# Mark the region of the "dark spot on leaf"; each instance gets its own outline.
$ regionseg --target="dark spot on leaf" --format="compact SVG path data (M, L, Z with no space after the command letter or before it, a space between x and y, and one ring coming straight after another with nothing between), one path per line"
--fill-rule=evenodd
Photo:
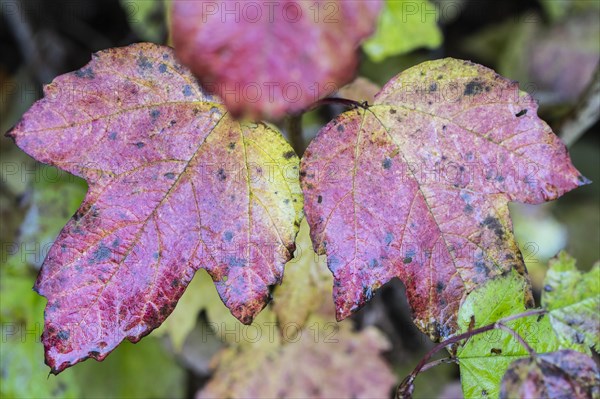
M70 338L70 334L68 331L64 330L60 330L57 335L57 337L61 340L67 340Z
M406 257L403 259L403 263L406 264L410 263L412 262L412 258L410 257Z
M119 238L115 238L115 239L112 244L112 247L115 248L119 246L120 244L120 240Z
M88 68L84 68L75 72L75 76L79 78L95 79L95 74L92 68L90 67L86 67Z
M486 276L489 274L489 270L487 266L484 261L480 260L479 260L474 263L474 266L477 273L482 274Z
M322 203L322 199L323 199L321 195L319 195L317 199L317 201L319 204Z
M233 150L234 149L236 145L235 142L231 142L228 144L228 148L231 150Z
M154 110L151 110L150 115L153 121L157 119L159 116L160 115L160 111L156 109L152 109Z
M441 80L443 77L443 75L438 75L437 78L437 80Z
M369 264L371 268L375 268L379 266L379 263L377 259L374 258L370 260Z
M169 307L165 304L166 305L162 305L159 311L161 315L161 316L166 317L169 313Z
M171 287L175 288L179 286L180 284L180 283L179 279L176 278L171 281Z
M367 301L371 299L373 295L372 287L368 286L363 286L363 295L366 299Z
M146 145L142 142L138 142L134 144L136 145L136 147L138 148L142 148Z
M190 85L185 85L183 91L184 96L186 96L187 97L193 95L192 90Z
M473 211L473 207L469 204L467 204L463 209L464 213L467 214L471 214Z
M220 168L218 171L217 175L218 179L222 181L226 180L227 177L223 168Z
M550 285L546 284L544 287L544 291L547 292L551 292L553 291L553 287Z
M101 356L99 351L90 351L88 354L91 358L96 359Z
M575 341L576 344L583 344L585 340L585 336L581 333L580 332L576 332L574 341Z
M140 55L137 60L137 64L140 69L145 70L152 68L152 64L146 56L142 55Z
M175 174L171 172L167 172L169 173L165 173L164 176L165 177L168 179L173 180L175 178Z
M386 245L388 246L390 245L394 238L394 237L393 233L389 232L387 232L384 239Z
M386 168L386 170L391 168L392 164L392 160L388 157L387 157L383 160L382 165L385 170Z
M503 354L502 353L502 349L496 348L492 348L490 351L490 353L497 355Z
M161 73L165 73L167 70L167 65L165 63L161 63L159 66L159 72Z
M502 226L497 218L492 216L488 216L481 224L489 229L494 231L498 238L502 239L504 235L504 231Z
M482 92L483 88L482 84L479 82L475 80L472 81L466 84L465 89L463 94L466 95L470 96L478 94Z
M117 133L113 131L113 132L110 133L109 136L108 136L110 140L115 140L117 137Z
M226 231L224 234L224 239L229 242L231 241L233 237L233 233L230 231Z
M516 117L520 117L526 115L528 111L527 109L523 109L516 114L515 115Z
M437 89L437 82L436 84L435 82L430 85L429 90L431 92L435 92Z
M103 261L109 258L111 254L111 250L102 243L101 243L99 247L94 251L92 256L89 261L91 263L98 263Z
M246 266L246 260L242 258L232 257L230 257L228 261L229 266L234 267L242 267Z
M288 151L284 153L283 156L286 159L290 159L295 156L295 152L293 151Z
M341 124L340 123L337 127L337 131L340 132L344 132L345 129L343 125Z
M438 281L436 284L436 291L438 294L440 293L444 290L445 286L445 285L442 281Z
M504 176L497 176L496 179L496 181L501 182L503 182L505 180Z
M395 114L398 112L394 109L390 109L389 112L391 114Z

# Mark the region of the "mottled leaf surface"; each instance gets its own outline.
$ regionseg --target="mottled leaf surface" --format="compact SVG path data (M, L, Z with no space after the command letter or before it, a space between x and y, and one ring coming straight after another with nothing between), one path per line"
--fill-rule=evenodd
M97 53L89 64L77 71L60 76L45 88L45 97L36 103L9 134L23 150L36 159L84 178L90 186L83 204L59 235L45 261L35 287L37 291L48 299L43 337L47 363L55 373L88 357L102 359L125 338L135 342L160 325L171 312L197 269L201 267L209 272L222 299L236 317L247 324L269 299L269 286L280 282L285 262L291 257L302 207L302 198L297 178L298 159L279 132L264 124L250 124L233 120L219 103L201 92L192 75L175 60L170 48L144 43Z
M517 398L545 398L554 399L563 398L584 399L600 397L600 375L595 361L590 357L582 353L570 350L563 350L556 352L540 355L535 358L519 359L512 363L503 378L500 395L500 399Z
M333 92L352 79L357 63L357 46L373 29L382 4L381 0L357 1L329 0L303 1L287 0L275 2L269 1L254 1L250 3L231 1L218 2L190 0L175 0L173 4L173 39L177 55L196 75L206 89L220 95L230 112L260 118L279 119L286 113L302 110L317 100Z
M596 264L588 273L583 273L577 269L575 260L565 252L561 252L556 259L552 260L544 282L542 293L542 306L549 311L549 317L554 330L561 340L581 344L600 349L600 264Z
M472 337L456 350L456 356L459 364L463 391L466 398L498 397L502 377L513 361L519 358L529 358L528 351L509 333L498 328ZM510 274L492 279L471 293L460 307L458 319L459 331L461 333L493 323L498 320L525 312L526 308L522 293L529 289L526 279L513 270ZM589 349L582 345L562 343L553 331L548 316L540 318L536 315L510 321L505 324L515 331L539 354L554 352L563 349L573 349L589 354Z
M519 90L516 84L479 65L455 59L443 59L418 65L393 78L376 97L373 107L348 111L324 127L303 156L300 177L305 196L305 209L315 249L319 254L327 254L328 265L334 276L334 295L338 319L343 319L362 306L382 284L397 276L404 282L417 325L434 339L447 337L456 331L456 316L461 300L477 286L514 268L525 275L522 258L514 239L507 205L509 201L539 203L557 198L564 193L587 182L572 165L565 147L546 124L536 115L537 105L533 98ZM530 296L528 288L522 295Z

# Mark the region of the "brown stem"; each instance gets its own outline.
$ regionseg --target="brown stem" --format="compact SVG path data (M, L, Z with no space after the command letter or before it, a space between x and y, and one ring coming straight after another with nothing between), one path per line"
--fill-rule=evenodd
M523 344L530 354L535 354L535 352L516 332L505 325L505 323L516 319L538 315L542 315L548 312L544 309L535 309L522 313L506 317L495 322L466 332L452 337L434 346L421 360L414 369L404 380L397 389L396 396L399 399L411 396L414 389L414 380L419 373L440 363L426 367L432 356L440 350L448 346L482 333L498 328L508 331L509 330L518 336L512 335Z

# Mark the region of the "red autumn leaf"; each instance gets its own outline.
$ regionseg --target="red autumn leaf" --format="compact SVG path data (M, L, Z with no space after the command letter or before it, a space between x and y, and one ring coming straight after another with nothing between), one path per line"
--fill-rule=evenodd
M177 55L196 75L207 90L220 95L230 112L237 114L246 113L253 117L280 118L286 113L302 110L315 101L331 93L352 79L357 63L357 44L373 30L381 5L381 0L357 1L333 0L299 1L287 0L277 2L269 1L223 1L173 0L173 39Z
M600 374L594 359L585 354L571 350L563 350L539 355L534 358L521 359L514 361L506 372L502 380L500 398L504 399L513 398L547 398L551 399L568 398L580 399L597 398L600 394Z
M397 276L404 282L417 325L434 339L447 337L455 331L457 310L463 298L478 285L513 268L525 274L524 265L513 236L507 205L509 201L539 203L557 198L564 193L587 182L571 164L565 147L536 114L537 106L533 98L519 91L517 85L486 68L466 61L446 59L421 64L395 77L378 94L372 107L346 112L322 129L306 151L301 166L301 182L305 196L305 208L316 252L328 254L328 265L334 276L334 295L338 319L343 319L363 305L378 287Z
M247 124L231 119L223 106L201 92L192 75L175 61L171 49L151 44L137 44L96 53L91 62L80 70L60 76L45 88L45 98L35 103L9 134L23 150L39 161L51 164L86 179L90 188L81 207L61 232L43 264L35 289L48 299L43 337L47 363L55 374L89 356L101 360L125 338L135 342L160 325L171 312L197 269L203 267L210 273L222 299L236 317L247 324L268 302L270 286L280 281L286 261L290 259L301 214L302 198L297 177L298 159L279 132L263 124Z

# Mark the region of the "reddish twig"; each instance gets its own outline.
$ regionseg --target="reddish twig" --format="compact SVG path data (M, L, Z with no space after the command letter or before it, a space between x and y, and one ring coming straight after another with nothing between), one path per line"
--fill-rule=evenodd
M438 361L428 363L432 356L439 351L449 346L470 338L474 336L497 328L508 332L512 335L523 345L530 355L535 356L535 352L523 339L517 332L506 326L506 322L521 318L544 314L548 311L544 309L536 309L504 318L492 323L466 332L452 337L434 346L420 361L412 372L404 379L397 389L396 396L398 399L410 397L414 390L414 381L419 373L444 362Z

